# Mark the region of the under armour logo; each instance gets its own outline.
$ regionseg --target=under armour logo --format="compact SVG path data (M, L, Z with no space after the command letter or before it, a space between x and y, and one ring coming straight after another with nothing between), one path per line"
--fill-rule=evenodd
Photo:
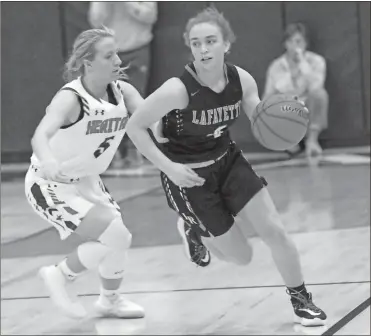
M100 113L102 115L104 115L105 110L96 110L95 113L95 115L98 115Z

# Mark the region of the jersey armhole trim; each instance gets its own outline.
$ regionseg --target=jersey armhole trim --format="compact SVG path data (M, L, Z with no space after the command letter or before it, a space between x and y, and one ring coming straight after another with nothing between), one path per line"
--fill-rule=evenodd
M61 89L62 90L69 90L76 94L77 97L80 105L80 112L78 117L76 121L75 122L59 127L62 129L66 129L74 125L84 118L85 111L85 107L88 111L87 101L80 96L78 92L74 89L72 88L66 87ZM86 113L89 115L89 114L87 111ZM85 100L85 104L84 102Z

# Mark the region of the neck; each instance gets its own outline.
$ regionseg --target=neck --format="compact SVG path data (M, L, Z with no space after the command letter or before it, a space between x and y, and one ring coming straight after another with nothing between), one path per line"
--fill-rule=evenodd
M82 83L87 91L95 97L97 98L101 98L105 97L108 84L104 84L100 81L95 78L88 75L85 75L81 77L81 79Z
M225 80L224 65L224 63L222 66L218 66L217 69L213 68L214 69L207 70L202 67L198 66L195 61L194 65L198 76L201 80L204 83L209 86L213 86L217 84L221 81Z
M286 57L289 63L292 64L297 64L299 61L298 56L293 53L286 52ZM305 50L303 53L305 54Z

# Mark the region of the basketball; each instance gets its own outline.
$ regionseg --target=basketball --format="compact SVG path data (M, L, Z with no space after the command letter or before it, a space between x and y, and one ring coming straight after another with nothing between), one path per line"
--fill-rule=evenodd
M307 131L309 120L309 114L307 109L296 99L292 96L284 95L281 94L272 96L262 101L255 110L252 119L252 131L254 136L260 144L266 148L277 151L281 151L289 149L298 144L304 137Z

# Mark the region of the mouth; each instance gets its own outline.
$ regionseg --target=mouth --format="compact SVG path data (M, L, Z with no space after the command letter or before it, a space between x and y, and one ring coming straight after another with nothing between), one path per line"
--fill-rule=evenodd
M120 72L120 68L113 70L114 75L115 74L119 74Z
M201 62L205 62L205 63L213 59L212 57L202 57L201 60Z

